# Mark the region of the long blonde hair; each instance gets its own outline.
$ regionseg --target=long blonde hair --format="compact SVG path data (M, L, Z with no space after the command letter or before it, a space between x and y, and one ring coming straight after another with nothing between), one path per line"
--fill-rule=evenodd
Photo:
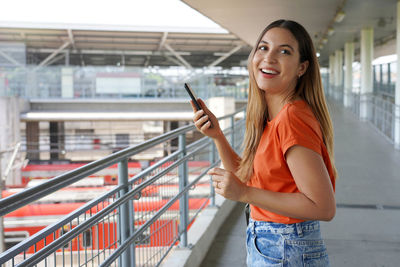
M320 75L319 66L312 40L304 27L296 22L288 20L277 20L268 25L261 33L249 56L248 62L249 82L249 91L246 120L246 132L243 145L244 149L242 157L237 173L238 177L244 182L247 182L253 174L253 164L256 152L258 146L268 118L268 110L264 91L259 89L255 80L252 64L253 57L262 38L267 31L273 28L279 27L289 30L298 42L300 55L300 62L308 61L309 63L307 70L299 79L293 93L289 98L289 101L299 97L307 102L320 124L324 142L327 148L332 165L335 178L337 175L334 163L334 146L333 127L326 102Z

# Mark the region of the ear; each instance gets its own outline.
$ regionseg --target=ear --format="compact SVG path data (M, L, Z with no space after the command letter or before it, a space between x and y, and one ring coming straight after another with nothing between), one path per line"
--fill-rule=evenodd
M298 77L300 78L306 71L309 65L309 61L307 60L305 61L301 63L300 63L298 71Z

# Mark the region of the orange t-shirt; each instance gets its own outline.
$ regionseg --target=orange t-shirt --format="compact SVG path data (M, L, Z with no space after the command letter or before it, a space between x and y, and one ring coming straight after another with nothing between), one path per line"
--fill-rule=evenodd
M335 180L328 152L324 143L319 123L308 104L303 100L299 100L286 104L274 119L268 122L265 128L256 152L253 168L254 172L248 183L249 186L276 192L292 193L299 192L295 182L285 159L285 154L289 148L295 145L299 145L310 149L321 155L327 168L334 189L335 187ZM251 204L251 218L258 221L265 221L289 224L304 221L299 219L289 217L274 213Z

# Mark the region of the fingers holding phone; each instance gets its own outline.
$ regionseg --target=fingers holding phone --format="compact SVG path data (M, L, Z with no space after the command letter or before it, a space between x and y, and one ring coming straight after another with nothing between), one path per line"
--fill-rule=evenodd
M201 99L197 99L198 102L201 108L200 110L197 110L195 105L192 100L191 102L192 106L194 112L193 121L197 129L203 134L212 138L216 137L220 134L222 134L222 130L221 132L218 121L214 114L209 110L205 104Z
M191 99L191 103L194 113L193 120L196 127L203 134L212 138L218 136L221 132L218 121L212 112L210 111L202 100L197 98L194 92L189 84L185 83L185 88L189 95Z

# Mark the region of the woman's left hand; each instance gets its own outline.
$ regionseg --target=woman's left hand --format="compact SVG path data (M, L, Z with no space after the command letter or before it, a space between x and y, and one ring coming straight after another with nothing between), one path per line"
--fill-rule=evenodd
M244 200L247 187L244 183L242 183L236 175L231 172L224 169L218 168L214 168L210 170L209 169L208 174L212 176L213 185L215 189L215 192L223 196L228 199L241 202L246 202Z

